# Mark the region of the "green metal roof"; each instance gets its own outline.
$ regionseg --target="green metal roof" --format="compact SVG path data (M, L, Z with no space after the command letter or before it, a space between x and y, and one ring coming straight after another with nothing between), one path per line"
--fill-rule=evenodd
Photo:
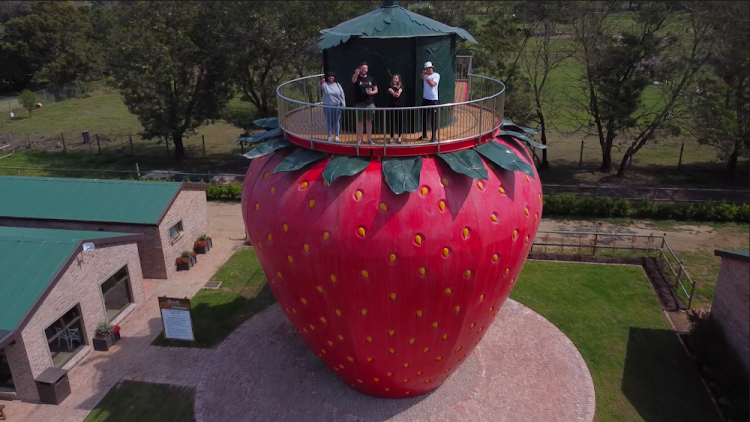
M723 250L715 250L714 255L719 257L732 259L744 262L750 262L750 251Z
M475 44L477 42L466 30L456 27L452 27L405 9L396 5L377 8L373 11L340 24L333 28L321 30L321 35L318 46L321 51L347 42L351 37L370 38L407 38L455 34Z
M157 224L181 188L182 183L174 182L156 182L59 178L0 176L0 190L3 198L0 202L0 216L20 218L144 224Z
M5 227L0 225L0 343L16 329L51 283L56 279L66 263L84 241L108 238L134 237L133 233L94 232L82 231Z

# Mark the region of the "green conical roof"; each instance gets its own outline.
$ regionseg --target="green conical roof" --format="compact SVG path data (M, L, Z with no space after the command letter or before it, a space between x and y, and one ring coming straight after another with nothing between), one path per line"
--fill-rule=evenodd
M333 28L321 30L321 35L318 46L319 50L324 50L347 42L351 37L368 38L408 38L454 34L473 43L477 41L464 29L449 26L421 15L414 13L396 5L381 7L371 12L342 23Z

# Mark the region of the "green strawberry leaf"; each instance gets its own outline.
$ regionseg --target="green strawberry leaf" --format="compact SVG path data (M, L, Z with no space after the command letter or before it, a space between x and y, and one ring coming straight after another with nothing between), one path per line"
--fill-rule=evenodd
M259 144L258 146L244 154L243 153L243 157L250 159L252 159L267 155L276 151L283 148L295 146L292 143L282 138L275 138L269 141Z
M327 182L330 185L338 178L342 176L353 176L365 170L370 163L370 160L358 157L350 156L334 156L327 164L323 173L323 177Z
M533 167L525 162L512 150L506 146L496 142L490 141L474 148L475 151L502 168L513 171L520 171L534 178L535 178Z
M501 123L501 130L505 130L519 132L523 132L533 136L540 133L540 129L532 129L518 125L513 122L509 120L503 119Z
M415 192L419 186L420 177L422 166L422 158L418 156L414 157L405 157L383 158L382 163L382 171L387 183L393 192L397 194L401 194L405 192Z
M450 166L452 170L458 173L464 174L474 179L488 180L488 172L478 153L470 149L442 154L437 155Z
M312 150L305 148L298 148L289 155L277 166L273 172L273 174L298 170L313 162L326 158L329 154L324 152Z
M548 147L533 140L527 136L521 133L513 131L500 130L497 137L503 139L501 138L506 136L513 137L526 142L534 148L545 149Z
M252 123L256 126L269 130L279 128L279 123L277 117L268 117L270 118L265 118L254 120Z
M242 143L251 144L256 143L270 139L281 135L281 131L279 128L275 128L249 137L242 137L237 140L236 143Z

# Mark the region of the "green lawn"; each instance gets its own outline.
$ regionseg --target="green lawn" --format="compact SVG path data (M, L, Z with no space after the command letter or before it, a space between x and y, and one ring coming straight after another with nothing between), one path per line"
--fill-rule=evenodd
M195 420L193 406L194 406L195 392L194 388L130 381L125 380L112 388L90 413L84 422L129 422L133 421L144 422L151 422L178 421L183 422Z
M692 364L664 316L641 268L629 266L611 266L571 263L531 262L526 263L522 276L513 292L512 297L544 316L559 328L573 341L585 360L593 378L596 392L596 421L705 421L720 420L700 380L698 371Z
M275 303L275 299L266 281L265 276L255 253L254 249L248 248L236 252L218 271L210 280L222 281L221 287L217 290L202 289L191 300L193 311L193 322L196 340L195 347L206 348L216 347L234 330L257 313ZM160 334L151 345L160 346L177 346L188 347L189 343L165 340Z

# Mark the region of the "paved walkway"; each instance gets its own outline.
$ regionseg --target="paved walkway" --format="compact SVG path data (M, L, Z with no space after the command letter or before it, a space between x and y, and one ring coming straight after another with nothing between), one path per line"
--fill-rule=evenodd
M212 366L201 365L203 372L197 385L195 410L197 422L252 421L536 421L593 421L595 406L594 384L584 360L571 341L549 321L517 302L508 300L480 344L461 367L437 390L427 395L406 399L378 399L358 393L339 380L305 345L291 325L278 305L273 306L239 327L211 355Z

